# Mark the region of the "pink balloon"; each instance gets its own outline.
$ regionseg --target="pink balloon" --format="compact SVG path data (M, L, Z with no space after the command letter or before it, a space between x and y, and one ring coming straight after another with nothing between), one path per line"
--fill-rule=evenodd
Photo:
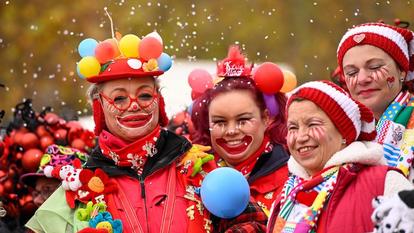
M98 61L102 64L103 64L114 58L114 57L116 54L116 52L111 42L107 41L103 41L105 42L101 42L96 46L95 51L95 56Z
M194 92L201 93L205 92L208 89L213 87L213 79L209 72L205 70L201 69L195 69L189 74L188 78L188 82Z
M145 60L147 61L153 58L155 59L159 57L162 53L163 52L163 48L161 42L157 39L153 37L145 37L140 41L139 48L139 56Z
M270 62L266 62L256 68L256 70L253 76L253 78L256 84L261 91L266 94L274 94L278 92L279 92L283 85L284 81L283 73L279 67L275 64Z

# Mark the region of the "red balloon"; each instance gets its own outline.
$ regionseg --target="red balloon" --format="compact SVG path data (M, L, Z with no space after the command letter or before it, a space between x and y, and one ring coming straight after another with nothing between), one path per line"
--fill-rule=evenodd
M24 154L22 160L22 165L25 171L30 172L36 172L38 169L40 162L41 159L43 155L43 153L41 150L37 149L28 149Z
M54 133L55 140L56 139L61 139L66 140L67 132L67 130L65 129L59 128L61 129L56 130Z
M22 159L23 155L23 153L19 152L18 151L15 155L15 160L19 160Z
M22 145L22 142L23 138L27 131L23 130L20 130L20 129L16 131L12 131L11 137L12 137L14 143L20 145Z
M111 39L107 39L103 42L107 42L110 43L113 48L114 54L114 58L118 57L120 55L120 51L118 45L117 40L113 38L109 38Z
M71 147L72 147L79 150L84 151L85 149L85 145L86 145L84 141L81 139L77 139L79 138L75 139L71 142Z
M66 123L66 127L70 128L71 130L74 129L82 129L82 126L80 122L78 121L69 121Z
M47 113L46 114L44 117L44 118L48 124L53 125L59 122L59 116L54 113L49 113L51 112Z
M49 135L49 133L46 128L45 125L40 125L36 128L36 132L37 136L42 137L48 135Z
M107 41L103 41L105 42L101 42L96 46L95 51L95 56L98 61L102 64L103 64L114 58L116 54L116 52L111 42Z
M140 41L138 50L139 52L139 56L145 60L147 61L153 58L155 59L159 57L162 53L163 51L163 47L160 41L157 39L153 37L145 37Z
M14 189L13 183L11 179L7 179L3 184L4 191L5 193L9 193L13 192L13 187Z
M50 144L51 146L54 142L54 141L53 137L47 135L42 137L41 136L40 143L41 147L44 151Z
M22 138L21 143L21 144L25 150L29 150L28 149L37 147L39 143L39 140L35 133L28 132L30 133L25 133Z
M209 72L203 69L193 69L195 70L191 71L188 77L188 82L194 92L201 93L205 92L208 89L213 87L214 86L213 81L213 79Z
M266 62L256 68L253 78L257 86L263 93L268 94L274 94L278 92L279 92L282 87L284 82L283 73L281 69L275 64L270 62Z

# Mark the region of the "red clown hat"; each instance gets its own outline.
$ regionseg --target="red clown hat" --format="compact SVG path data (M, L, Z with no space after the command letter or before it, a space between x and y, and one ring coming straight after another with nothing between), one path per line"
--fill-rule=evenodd
M154 77L155 78L161 75L171 67L172 63L171 57L167 54L163 52L163 43L161 38L158 33L153 32L140 39L137 35L129 34L122 37L118 32L116 38L110 38L103 41L99 42L92 38L85 39L78 45L78 52L82 58L77 64L77 71L79 76L91 83L99 83L124 78ZM106 128L105 121L101 104L98 99L93 99L93 110L95 125L95 134L99 135L102 130ZM168 118L166 114L163 97L159 94L160 98L159 106L160 112L160 125L165 127L168 123Z

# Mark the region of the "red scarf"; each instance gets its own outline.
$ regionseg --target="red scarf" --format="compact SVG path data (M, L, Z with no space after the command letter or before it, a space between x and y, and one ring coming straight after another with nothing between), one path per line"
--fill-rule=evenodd
M124 167L130 167L138 172L137 174L141 175L143 170L144 165L148 157L154 156L157 152L155 145L160 135L161 129L158 125L153 131L144 137L139 139L134 142L129 144L119 138L104 130L100 133L99 138L99 144L103 154L106 157L113 160L117 166Z
M250 156L244 161L232 167L241 172L244 176L248 176L251 172L260 156L264 153L268 153L268 152L272 151L273 147L271 143L270 144L270 139L266 136L264 136L262 143L258 149ZM217 153L216 156L218 156ZM219 163L220 165L220 160Z

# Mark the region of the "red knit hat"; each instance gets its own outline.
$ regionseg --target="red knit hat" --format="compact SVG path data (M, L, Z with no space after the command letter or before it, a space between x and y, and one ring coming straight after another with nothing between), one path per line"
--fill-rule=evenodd
M337 51L337 59L342 74L343 72L342 67L343 58L346 52L354 46L363 45L371 45L379 48L391 56L403 71L407 72L407 77L405 81L406 83L414 80L414 36L413 32L407 29L394 26L382 23L367 23L365 24L358 25L347 31L340 41Z
M98 42L91 38L83 40L79 45L78 49L80 54L83 58L78 62L77 67L78 74L89 82L94 83L102 83L107 81L125 78L156 77L160 76L171 67L172 60L166 53L162 53L163 47L161 37L155 32L149 34L141 40L138 36L131 34L126 35L123 37L118 33L116 38L111 38L98 43ZM98 136L103 129L107 129L102 107L99 98L94 97L93 104L93 116L95 123L95 134ZM168 118L165 109L165 103L161 94L159 94L159 124L165 127L168 123Z
M366 106L351 98L347 92L335 84L329 81L313 81L304 84L295 89L289 100L288 98L287 109L288 109L293 100L300 98L306 99L313 102L325 112L331 120L345 140L347 145L357 140L360 141L370 141L375 139L376 135L375 124L373 114Z

